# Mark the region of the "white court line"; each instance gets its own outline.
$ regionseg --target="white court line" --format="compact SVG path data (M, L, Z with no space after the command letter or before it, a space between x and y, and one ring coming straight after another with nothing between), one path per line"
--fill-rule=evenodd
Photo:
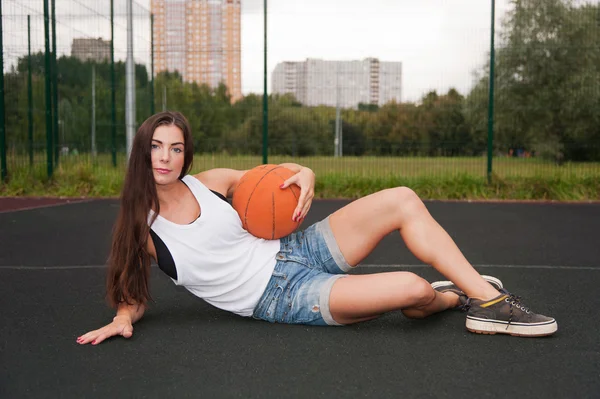
M600 271L600 267L582 266L548 265L503 265L481 264L474 264L474 268L489 268L512 269L538 269L571 270L585 270ZM0 270L62 270L85 269L101 269L106 268L106 265L74 265L70 266L0 266ZM357 268L379 268L402 269L433 268L429 265L421 264L359 264ZM152 265L153 269L158 266Z
M0 210L0 214L12 213L40 209L70 205L90 202L95 200L95 198L76 199L76 197L72 200L68 200L64 202L55 203L43 205L38 206L34 205L28 207L13 209L9 209L1 211Z
M473 267L478 268L493 268L516 269L548 269L571 270L600 270L600 267L582 266L549 265L504 265L482 264L473 264ZM431 265L417 264L412 265L408 264L397 264L399 265L391 264L360 264L358 268L393 268L431 268Z
M69 266L0 266L0 270L6 269L7 270L60 270L83 269L89 269L106 268L106 265L73 265Z

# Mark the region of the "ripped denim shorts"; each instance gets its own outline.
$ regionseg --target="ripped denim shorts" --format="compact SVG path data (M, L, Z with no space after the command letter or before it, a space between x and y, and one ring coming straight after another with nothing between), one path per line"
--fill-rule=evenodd
M253 312L254 318L276 323L319 325L341 325L332 318L329 306L330 293L334 283L339 277L346 277L346 272L352 268L345 260L335 240L329 224L329 217L301 231L291 234L281 239L281 247L276 256L277 262L269 283Z

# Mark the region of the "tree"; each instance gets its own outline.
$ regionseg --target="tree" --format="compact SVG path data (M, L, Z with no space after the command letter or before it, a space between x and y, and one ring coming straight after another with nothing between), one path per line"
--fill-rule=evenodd
M500 46L497 50L495 112L495 147L504 152L511 148L522 148L552 159L587 160L600 159L599 145L600 63L600 49L597 44L600 40L600 10L598 5L575 6L569 0L516 0L502 27ZM482 106L487 100L482 94L487 90L488 80L485 76L489 65L481 70L479 83L469 95L467 116L478 135L484 134L483 123L487 118L487 107Z

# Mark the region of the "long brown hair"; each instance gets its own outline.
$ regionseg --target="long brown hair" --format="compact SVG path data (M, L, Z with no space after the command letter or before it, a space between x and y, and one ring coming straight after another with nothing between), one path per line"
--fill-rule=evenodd
M182 131L184 138L184 164L179 178L185 176L191 168L193 156L193 142L188 121L180 112L165 111L151 116L140 126L134 139L120 200L120 210L113 231L111 250L108 262L107 285L107 301L113 308L124 302L131 304L146 304L150 298L148 285L151 261L147 248L147 242L151 226L160 211L160 207L153 172L151 157L151 149L153 134L157 127L175 125ZM149 213L152 208L156 212L150 221Z

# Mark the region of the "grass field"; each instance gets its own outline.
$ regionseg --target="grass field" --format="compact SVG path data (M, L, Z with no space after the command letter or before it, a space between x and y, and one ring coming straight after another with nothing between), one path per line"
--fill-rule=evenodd
M384 188L403 185L413 188L422 198L435 199L533 199L556 200L600 200L600 163L566 163L561 166L534 158L513 158L501 157L493 159L493 176L491 185L487 180L487 159L482 157L442 158L408 157L308 157L298 158L274 156L268 158L269 163L295 162L311 168L317 175L316 195L320 198L356 198ZM88 155L68 156L62 157L51 181L47 180L45 154L40 153L35 156L33 167L29 167L27 157L15 156L8 158L9 182L0 184L0 196L118 196L125 171L125 158L122 153L118 158L116 168L112 167L110 155L100 155L94 160ZM262 156L234 156L211 154L196 154L192 173L212 168L221 167L247 169L262 163Z

